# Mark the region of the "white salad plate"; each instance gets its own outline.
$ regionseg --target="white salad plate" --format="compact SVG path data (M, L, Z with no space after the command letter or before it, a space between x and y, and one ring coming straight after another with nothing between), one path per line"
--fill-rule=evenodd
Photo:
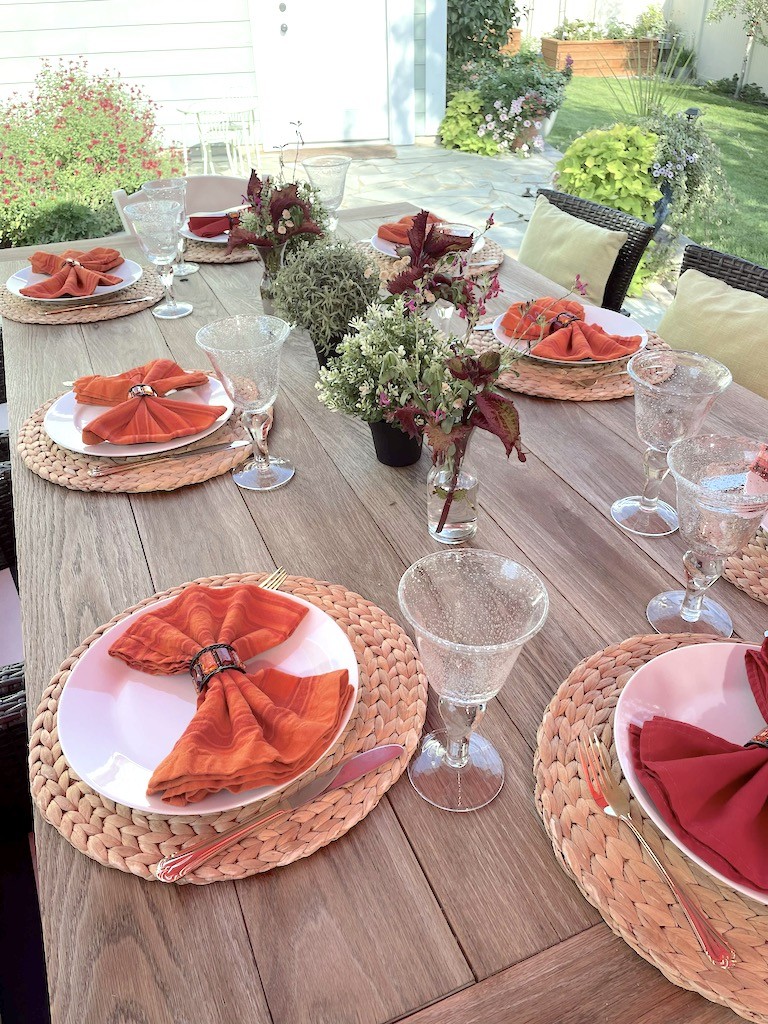
M229 240L229 232L224 232L212 237L205 238L195 234L189 230L189 217L185 222L184 227L180 229L180 234L187 239L194 241L215 244L227 244ZM219 217L226 216L226 212L213 212L211 213L201 213L195 214L192 216Z
M82 431L86 425L109 409L105 406L80 404L76 399L73 391L69 391L56 400L46 412L43 424L44 430L55 443L68 450L84 454L113 457L136 456L157 454L190 444L211 434L224 424L233 412L234 407L221 384L216 378L209 376L208 383L196 388L181 389L168 395L167 399L206 405L221 405L226 410L206 429L197 433L163 442L152 442L124 445L113 444L105 441L94 445L88 445L83 442Z
M768 895L726 878L685 845L667 825L637 775L631 755L629 724L641 726L655 715L686 722L741 746L764 728L765 723L752 694L746 675L745 654L747 650L759 650L758 646L740 643L707 643L678 648L656 657L638 669L623 688L615 710L614 735L617 755L623 773L635 798L660 831L684 854L725 885L767 906Z
M378 234L374 234L370 240L370 244L376 251L393 258L398 258L397 246L393 242L379 238ZM455 234L465 237L473 233L473 229L468 226L450 225L456 228ZM483 248L485 244L485 239L481 236L475 242L470 252L473 254L479 253ZM462 228L461 232L458 227Z
M125 289L139 281L143 273L141 266L133 261L125 259L121 264L105 272L121 279L119 284L104 286L98 286L92 294L87 296L53 298L47 299L30 297L22 294L20 289L41 283L50 279L50 275L33 273L31 266L19 270L6 281L6 287L14 294L23 299L33 302L42 302L55 305L63 304L70 305L91 302L103 296L108 296Z
M77 661L65 685L58 706L58 733L64 755L79 777L101 795L140 811L172 815L219 813L264 799L289 785L295 778L277 786L264 787L235 794L226 789L182 808L167 804L157 795L148 797L146 790L155 768L167 756L195 714L197 696L193 680L187 672L173 676L153 676L136 670L108 653L110 646L142 615L158 609L175 598L169 598L138 610L105 632ZM330 616L312 604L285 592L286 598L310 609L292 635L284 642L246 663L250 671L271 666L302 677L346 668L355 696L350 696L348 710L331 742L308 771L335 745L343 733L355 707L359 682L356 656L347 635Z

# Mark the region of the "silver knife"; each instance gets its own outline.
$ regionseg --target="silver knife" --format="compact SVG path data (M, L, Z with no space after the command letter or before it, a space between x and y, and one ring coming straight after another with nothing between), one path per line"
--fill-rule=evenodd
M190 450L178 452L172 452L168 454L146 459L136 458L128 462L117 465L100 466L92 468L87 472L90 477L102 477L175 460L194 456L203 455L251 446L253 442L249 438L232 442L226 442Z
M116 300L75 305L60 307L44 312L45 317L68 312L94 308L101 308L123 304L138 303L146 302L151 300L155 297L147 294L147 296L135 298L124 298Z
M248 821L212 838L208 837L173 855L164 858L157 865L156 876L161 882L176 882L217 854L233 845L259 827L310 802L320 796L357 780L366 774L399 757L406 751L400 744L386 744L353 756L329 771L317 777L278 804L273 810Z

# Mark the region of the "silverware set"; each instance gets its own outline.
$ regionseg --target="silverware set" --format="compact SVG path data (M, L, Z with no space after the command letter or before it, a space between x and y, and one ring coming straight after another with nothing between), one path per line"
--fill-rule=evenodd
M251 447L253 443L249 438L232 442L224 442L183 451L173 452L155 457L145 458L138 457L119 464L92 467L88 472L89 476L99 478L132 471L138 468L145 468L167 463L172 461L243 448Z
M94 308L101 308L125 304L140 303L154 300L154 295L146 295L146 296L134 298L124 298L113 300L108 300L97 302L70 305L49 310L45 312L44 316L53 316L72 311L77 311Z

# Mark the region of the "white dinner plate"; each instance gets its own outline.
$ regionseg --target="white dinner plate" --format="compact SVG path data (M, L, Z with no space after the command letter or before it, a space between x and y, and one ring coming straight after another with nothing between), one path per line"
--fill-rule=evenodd
M21 294L21 288L28 287L49 280L49 275L33 273L31 267L26 267L17 272L6 281L6 286L9 291L23 299L34 302L42 302L50 304L76 304L90 302L102 296L108 296L120 291L138 282L142 276L143 271L140 265L130 260L124 260L121 264L105 273L121 278L120 284L104 286L97 286L95 292L87 296L44 299L35 298Z
M189 217L185 222L184 227L180 229L180 234L190 240L214 244L227 244L229 240L229 232L224 232L212 237L205 238L195 234L189 230ZM208 213L193 214L193 216L224 216L227 214L214 212Z
M614 722L614 737L619 764L632 792L645 812L664 835L687 856L726 885L767 906L768 895L729 880L689 849L669 828L637 776L630 753L629 724L641 725L656 715L687 722L741 746L764 728L765 724L749 687L745 665L746 650L760 650L757 646L738 643L714 643L678 648L656 657L638 669L624 687L617 704Z
M647 332L635 321L617 312L584 303L585 323L600 325L607 333L623 337L641 336L640 349L646 346L648 338ZM527 358L546 364L570 367L605 365L626 360L628 356L621 356L616 359L600 361L590 360L571 361L547 359L527 352L528 341L522 340L512 340L501 325L504 314L501 314L493 323L493 333L497 340L510 347L525 353Z
M370 240L370 244L374 249L383 254L394 258L398 258L397 246L392 242L379 238L378 234L374 234ZM485 239L482 237L476 240L471 250L471 254L479 253L485 245Z
M216 378L209 376L208 383L199 387L179 390L168 395L168 399L209 405L221 405L226 409L208 428L195 434L166 441L124 445L113 444L105 441L94 445L86 445L82 438L82 428L107 411L107 406L87 405L77 402L73 391L68 392L56 400L45 414L43 428L55 443L66 449L83 454L117 457L157 454L190 444L211 434L227 421L234 408L223 387Z
M187 727L196 710L196 691L191 675L155 676L143 673L108 654L109 648L139 616L159 608L174 598L169 598L135 612L105 632L78 660L66 683L58 706L58 735L66 759L79 777L103 796L138 810L173 815L218 813L266 798L289 784L261 788L235 794L226 789L185 807L176 807L145 793L152 774ZM271 666L303 677L346 668L356 695L358 686L358 668L354 651L346 634L329 615L307 602L286 592L285 597L310 609L289 639L246 663L250 670ZM348 711L322 757L342 736L357 701L350 697Z

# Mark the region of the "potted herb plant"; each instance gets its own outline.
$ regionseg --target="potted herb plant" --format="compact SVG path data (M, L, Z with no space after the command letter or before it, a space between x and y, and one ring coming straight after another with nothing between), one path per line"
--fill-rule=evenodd
M274 300L277 313L286 320L307 330L312 340L320 366L324 365L330 356L334 355L352 320L361 316L379 294L379 275L375 264L362 252L345 242L333 242L309 247L289 258L275 278Z

